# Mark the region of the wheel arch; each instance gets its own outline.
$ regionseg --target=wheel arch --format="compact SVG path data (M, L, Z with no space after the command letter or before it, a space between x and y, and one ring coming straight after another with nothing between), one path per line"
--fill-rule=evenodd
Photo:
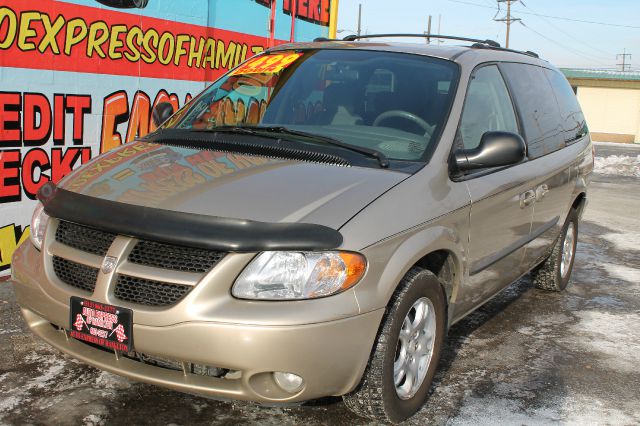
M421 230L408 237L399 237L368 250L367 257L388 257L388 261L384 262L383 270L374 271L379 277L376 286L372 286L363 291L356 289L358 299L363 307L379 308L387 306L402 279L410 269L417 266L433 273L439 279L445 298L448 317L452 317L449 308L456 299L464 274L464 244L465 238L461 238L459 231L443 226L437 226ZM393 250L390 257L387 250Z
M576 210L578 213L578 217L582 217L585 208L587 203L587 199L586 192L580 192L574 199L573 203L572 204L572 208Z
M458 275L458 269L455 260L455 255L451 250L445 249L438 249L428 253L421 258L413 265L410 268L414 266L420 267L431 272L439 279L445 295L447 304L452 297Z

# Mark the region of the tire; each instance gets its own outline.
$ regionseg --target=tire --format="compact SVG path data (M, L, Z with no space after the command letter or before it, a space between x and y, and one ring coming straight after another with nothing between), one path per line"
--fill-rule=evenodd
M540 289L559 292L565 290L569 282L575 258L575 253L577 244L578 230L578 214L576 210L572 208L569 213L560 235L555 244L549 257L540 265L532 271L532 277L535 286ZM563 258L570 255L570 257L563 265ZM567 252L570 248L570 254Z
M377 336L369 362L359 386L355 391L342 397L347 407L357 415L379 421L398 423L413 415L422 407L428 396L431 383L437 367L445 335L446 309L444 292L438 279L429 271L415 267L407 273L398 286L388 305ZM407 340L408 333L403 333L403 344L400 339L400 332L411 329L405 321L415 319L420 317L426 318L424 327L415 328L420 336L421 343L412 344L416 340ZM407 365L398 361L407 368L397 370L407 372L399 386L403 389L397 390L394 380L394 365L398 356L398 360L407 359ZM416 384L412 386L409 378L410 370L417 372ZM430 357L423 355L421 351L429 347L433 348ZM423 359L423 367L412 370L412 366L420 365L419 360L413 363L409 361ZM410 355L410 346L417 351ZM396 352L401 348L406 349L401 353ZM426 338L430 334L434 334L432 339ZM421 316L417 312L428 312ZM420 307L427 307L424 311Z

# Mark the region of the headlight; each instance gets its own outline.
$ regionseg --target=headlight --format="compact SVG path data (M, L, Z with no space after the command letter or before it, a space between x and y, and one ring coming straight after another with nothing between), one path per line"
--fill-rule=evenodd
M38 203L34 211L31 222L30 231L30 238L35 247L39 250L41 250L42 245L45 233L47 223L49 218L44 211L44 207L42 203Z
M349 252L264 252L259 255L248 265L235 282L232 291L234 297L248 299L288 300L317 298L334 294L345 290L356 284L364 274L366 267L366 261L362 255Z

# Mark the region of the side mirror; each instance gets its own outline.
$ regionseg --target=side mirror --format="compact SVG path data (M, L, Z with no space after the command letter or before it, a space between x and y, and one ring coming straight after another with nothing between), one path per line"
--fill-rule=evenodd
M172 116L174 112L172 104L165 102L161 102L154 107L152 113L152 118L155 125L157 128L161 125Z
M478 147L471 149L462 149L455 152L454 157L455 164L460 172L464 172L478 169L507 166L519 163L526 158L526 143L520 135L508 132L490 131L483 134L481 141Z

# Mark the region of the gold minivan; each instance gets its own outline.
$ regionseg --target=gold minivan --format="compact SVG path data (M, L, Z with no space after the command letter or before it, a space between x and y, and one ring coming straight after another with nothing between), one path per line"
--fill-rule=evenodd
M249 60L223 76L176 113L169 104L161 104L153 111L159 130L98 157L55 184L42 186L31 226L31 241L23 244L12 258L12 280L22 313L33 332L58 349L92 366L140 381L216 398L292 404L327 396L341 396L355 413L382 421L398 422L411 416L425 403L448 328L523 275L531 272L538 287L561 292L570 280L579 226L593 164L592 147L586 123L572 89L560 71L534 54L500 48L496 42L458 38L465 46L403 44L380 41L369 35L366 42L355 39L282 45Z

